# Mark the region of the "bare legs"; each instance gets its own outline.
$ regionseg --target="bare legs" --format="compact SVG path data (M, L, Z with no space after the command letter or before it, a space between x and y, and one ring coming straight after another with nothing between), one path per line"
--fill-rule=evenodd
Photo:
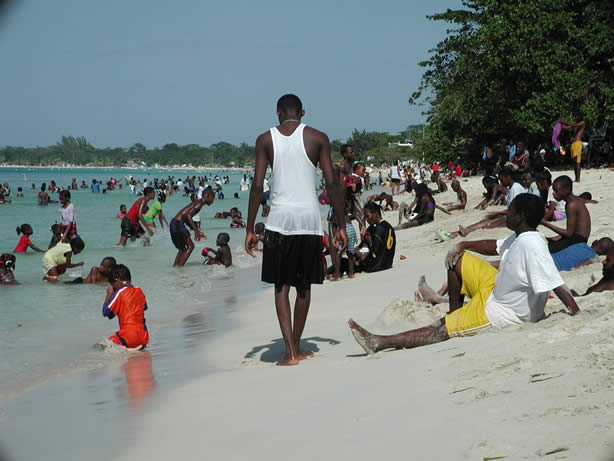
M189 233L186 237L186 244L188 248L185 252L179 251L176 256L173 266L177 266L181 267L186 263L190 256L194 248L194 244L189 235Z
M408 331L394 335L374 335L363 328L351 319L347 322L354 337L359 344L367 354L373 354L379 351L390 348L412 348L437 343L449 339L446 325L442 319L431 325L417 329Z
M575 182L579 183L580 181L581 170L581 166L580 162L576 162L574 167L575 179L574 183Z
M312 353L303 351L300 347L300 342L308 314L310 303L310 287L297 289L297 296L294 309L294 322L292 322L290 309L289 292L290 286L282 284L275 284L275 304L279 323L285 345L285 355L282 361L278 362L278 365L283 366L297 365L300 361L313 355Z

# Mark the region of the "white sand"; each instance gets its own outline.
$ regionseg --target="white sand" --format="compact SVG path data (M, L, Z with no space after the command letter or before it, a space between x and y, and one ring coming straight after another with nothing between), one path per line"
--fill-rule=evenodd
M606 460L614 458L614 357L612 292L577 299L581 312L576 318L559 312L564 307L557 298L549 301L546 311L553 314L542 322L501 330L491 330L471 338L460 338L413 350L384 352L367 358L350 333L346 321L350 317L376 332L391 333L430 323L446 312L446 306L433 307L412 301L419 274L425 274L433 287L439 287L444 278L443 258L454 242L434 243L434 230L454 231L459 223L467 225L480 219L485 212L473 210L446 216L437 210L435 221L419 228L399 231L395 268L377 274L360 274L356 278L313 288L312 308L304 335L305 347L317 351L315 357L295 367L276 367L274 363L284 353L270 289L234 314L241 326L206 346L202 357L220 370L173 392L165 403L149 412L143 427L135 433L135 443L118 459L183 460L220 459L241 460L282 459L305 460L351 459L480 460L489 458ZM588 206L594 220L591 240L608 234L614 210L608 192L614 173L602 170L583 171L583 180L574 192L591 191L600 204ZM601 264L595 264L563 274L570 287L583 292L592 276L601 277ZM479 177L462 183L469 194L469 208L478 203L482 191ZM506 228L475 232L470 239L500 238L510 234ZM435 197L440 204L455 199L452 190ZM397 215L389 212L387 219L396 225Z

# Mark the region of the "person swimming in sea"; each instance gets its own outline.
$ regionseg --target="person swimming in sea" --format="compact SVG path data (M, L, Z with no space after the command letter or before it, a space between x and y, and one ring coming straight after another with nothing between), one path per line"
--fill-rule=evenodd
M91 268L88 275L84 280L81 276L71 281L63 282L66 284L83 284L110 283L110 273L117 264L116 259L113 257L108 256L103 259L98 267L94 266Z

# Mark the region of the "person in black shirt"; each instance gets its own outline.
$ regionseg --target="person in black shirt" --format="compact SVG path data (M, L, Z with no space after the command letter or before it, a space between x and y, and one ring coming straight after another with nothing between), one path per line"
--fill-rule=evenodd
M381 217L381 210L380 206L373 202L368 202L364 208L364 216L369 226L365 235L362 248L357 249L358 254L357 257L360 261L359 266L360 270L364 272L375 272L388 269L392 266L395 253L396 243L395 231L391 225ZM368 252L365 251L367 246Z

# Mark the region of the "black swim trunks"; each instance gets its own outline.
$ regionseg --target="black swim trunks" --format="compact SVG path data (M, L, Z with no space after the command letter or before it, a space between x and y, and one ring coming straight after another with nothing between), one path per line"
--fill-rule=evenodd
M139 223L139 227L135 227L126 215L121 222L121 236L124 236L130 238L134 237L138 238L143 235L145 231Z
M173 218L169 225L171 238L174 245L178 250L184 253L187 251L188 247L187 242L187 238L189 238L189 232L184 223L174 218Z
M551 254L557 253L575 244L580 243L587 243L588 239L578 234L573 234L571 238L567 238L563 237L558 240L554 240L548 239L548 249Z
M301 288L314 284L322 284L324 279L324 269L322 255L322 236L316 235L286 235L265 229L262 270L262 281L270 283L279 283Z

